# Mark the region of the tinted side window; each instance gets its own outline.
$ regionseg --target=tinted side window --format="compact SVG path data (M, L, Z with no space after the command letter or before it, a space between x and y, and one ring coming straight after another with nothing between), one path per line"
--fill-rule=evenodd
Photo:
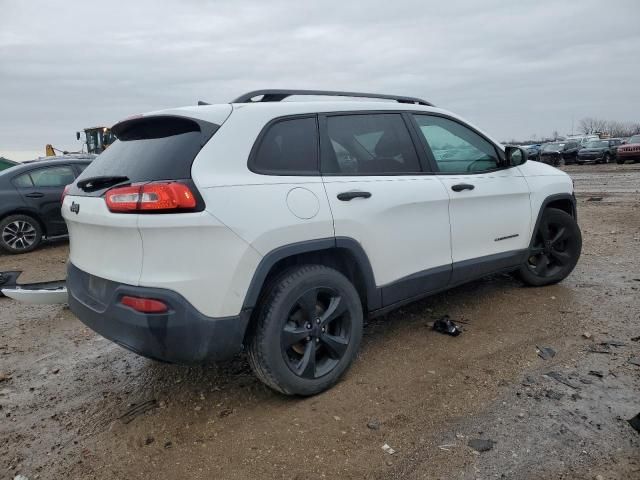
M13 178L13 183L16 187L21 188L29 188L33 186L33 183L29 174L28 173L19 176L14 179Z
M424 115L415 115L418 126L432 152L441 173L478 173L496 169L499 165L499 159L495 148L491 143L472 130L455 121L443 117Z
M404 121L400 114L353 114L355 115L333 116L327 117L327 131L332 149L323 159L322 173L338 174L377 175L406 173L407 174L421 172L419 161L412 141Z
M31 178L35 187L63 187L72 183L75 179L75 174L70 166L59 166L55 167L44 168L30 172Z
M261 138L250 162L251 170L259 173L283 175L318 175L319 171L318 164L318 139L316 119L311 117L282 120L272 124Z

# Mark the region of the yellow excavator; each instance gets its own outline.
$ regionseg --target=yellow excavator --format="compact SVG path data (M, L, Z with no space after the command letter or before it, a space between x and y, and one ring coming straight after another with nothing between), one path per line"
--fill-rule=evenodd
M87 145L87 153L98 155L103 152L106 148L116 140L115 134L112 133L110 128L106 127L92 127L83 129L85 138L82 143ZM62 151L53 147L50 143L45 146L46 156L55 156L57 151L63 154L76 153L84 153L84 145L81 152L74 152ZM76 132L76 136L77 140L80 140L82 135L81 132Z

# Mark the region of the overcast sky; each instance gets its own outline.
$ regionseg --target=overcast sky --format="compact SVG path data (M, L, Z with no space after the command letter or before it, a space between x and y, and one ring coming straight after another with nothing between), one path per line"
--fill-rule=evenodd
M572 123L587 115L622 121L640 121L640 1L632 0L442 1L369 0L349 1L147 1L137 0L100 2L67 0L59 1L0 0L0 156L22 160L43 154L47 142L61 149L79 149L74 132L87 126L110 125L131 114L204 101L225 103L246 91L262 88L306 88L371 91L422 97L443 108L457 112L501 140L571 132Z

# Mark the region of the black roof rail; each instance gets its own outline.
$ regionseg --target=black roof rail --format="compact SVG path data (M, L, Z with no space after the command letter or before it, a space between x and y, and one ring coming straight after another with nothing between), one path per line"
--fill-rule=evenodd
M427 106L434 106L431 103L419 98L393 95L371 93L336 91L314 90L297 90L275 89L267 89L263 90L258 90L246 93L235 99L232 103L242 103L279 102L290 96L296 95L311 96L337 96L378 99L393 100L400 103L411 104L415 104ZM252 99L262 95L262 99L255 101Z

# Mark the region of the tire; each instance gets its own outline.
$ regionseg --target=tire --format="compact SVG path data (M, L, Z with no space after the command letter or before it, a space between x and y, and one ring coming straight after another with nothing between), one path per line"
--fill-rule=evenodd
M10 254L20 254L30 252L39 246L42 240L42 229L39 222L32 217L27 215L11 215L4 218L0 223L0 249Z
M558 283L568 276L573 270L580 256L582 244L581 232L577 223L571 215L559 209L549 208L543 212L541 220L534 235L527 259L517 272L523 283L533 286L543 286Z
M626 162L622 159L618 158L616 160L616 164L619 164L620 165L625 163Z
M608 154L604 154L602 161L603 164L608 164L610 161L610 155Z
M361 300L353 284L339 272L323 265L302 265L288 270L275 280L263 301L251 331L248 346L248 360L256 376L269 387L284 394L306 396L317 394L333 386L349 367L357 355L362 337L363 315Z

